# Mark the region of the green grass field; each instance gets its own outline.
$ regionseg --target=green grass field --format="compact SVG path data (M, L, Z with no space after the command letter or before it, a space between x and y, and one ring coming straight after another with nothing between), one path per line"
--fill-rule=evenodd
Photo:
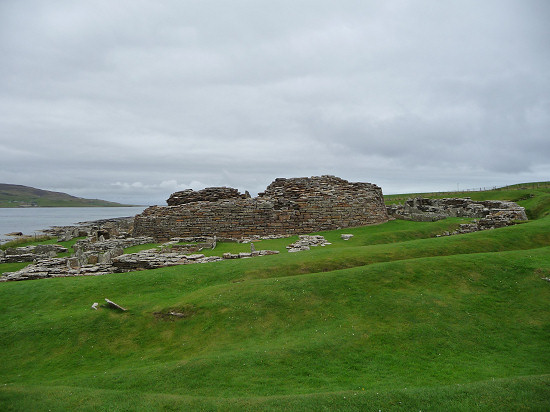
M255 243L256 249L279 249L279 255L94 277L59 278L0 284L0 411L82 410L87 411L215 410L423 410L487 410L550 410L550 283L540 278L550 276L550 190L547 186L476 193L475 198L518 200L526 208L531 219L528 223L505 228L450 237L433 237L458 225L463 219L426 222L391 221L386 224L321 233L334 244L298 253L287 253L284 247L295 239L267 240ZM208 254L251 250L247 244L223 243ZM121 313L101 305L107 297L130 310ZM354 233L352 240L340 240L340 233ZM90 308L93 302L101 303L98 312ZM182 317L169 316L170 311L182 313Z

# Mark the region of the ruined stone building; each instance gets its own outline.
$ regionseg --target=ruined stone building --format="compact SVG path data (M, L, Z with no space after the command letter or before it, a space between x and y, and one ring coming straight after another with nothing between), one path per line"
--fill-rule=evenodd
M188 190L174 193L167 201L169 206L151 206L134 219L134 236L151 236L160 241L176 237L215 236L222 238L239 238L251 236L284 235L301 234L319 231L381 223L388 221L388 216L380 187L369 183L352 183L338 177L326 176L306 178L279 178L270 184L264 192L253 198L232 188L209 188L198 191Z

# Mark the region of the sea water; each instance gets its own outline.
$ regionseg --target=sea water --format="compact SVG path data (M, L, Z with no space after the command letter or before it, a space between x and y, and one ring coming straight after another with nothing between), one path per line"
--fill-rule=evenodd
M38 207L26 208L0 208L0 243L9 240L7 233L17 232L21 232L26 235L31 235L40 234L41 230L47 229L53 226L66 226L75 225L82 222L113 218L134 216L142 212L146 208L143 206L138 207L54 207L42 208Z

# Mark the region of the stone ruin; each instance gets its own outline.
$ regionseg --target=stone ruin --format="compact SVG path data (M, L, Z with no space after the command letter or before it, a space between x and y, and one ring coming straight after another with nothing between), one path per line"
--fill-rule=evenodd
M514 225L518 221L528 221L524 208L513 202L496 200L474 201L470 198L452 198L434 199L418 197L406 200L404 204L390 205L386 208L390 217L399 219L417 221L435 221L451 217L464 217L478 219L471 223L461 224L455 232L446 232L442 235L462 234Z
M79 240L73 245L74 252L72 256L66 257L56 257L58 253L68 252L62 245L42 245L12 248L5 251L0 250L0 263L9 262L26 262L33 261L33 263L15 272L7 272L0 275L0 282L28 280L58 277L83 276L94 276L115 273L120 273L178 265L214 262L229 259L253 257L270 255L279 253L278 251L264 250L253 250L249 253L229 254L225 253L221 256L206 256L199 252L205 249L213 249L216 245L216 237L176 238L157 247L134 253L124 253L124 249L133 246L156 242L150 237L128 237L120 235L116 237L110 237L114 232L106 235L109 239L105 239L103 234L98 237L98 231L92 231L87 238ZM64 230L59 233L64 236L68 233L76 233L78 230ZM109 231L100 224L99 232Z
M300 234L299 240L287 247L289 252L309 250L311 246L331 245L320 235L300 235L303 233L380 223L392 218L421 221L433 221L451 217L477 218L474 222L460 225L457 231L443 235L457 234L508 226L527 219L524 209L513 202L499 201L473 201L469 198L430 199L426 198L408 199L404 204L385 207L381 190L378 186L367 183L351 183L331 175L308 178L277 179L255 198L231 188L208 188L196 192L191 190L174 193L168 201L169 207L151 207L134 218L110 219L82 224L78 226L58 227L49 230L50 235L58 235L58 241L69 240L77 236L87 236L75 243L73 257L55 257L68 249L58 245L40 245L0 250L0 263L34 261L34 263L16 272L2 274L0 281L23 280L56 277L93 275L149 269L177 265L214 262L229 259L247 258L277 254L279 251L257 250L251 242ZM251 252L234 254L226 253L221 256L206 256L199 251L215 248L217 239L251 243ZM131 246L169 240L159 247L125 255L123 250ZM342 234L342 239L349 240L354 235Z
M197 191L190 189L173 193L167 200L168 206L174 206L196 202L201 201L214 202L219 200L241 198L243 199L250 198L248 192L241 194L237 189L225 187L210 187L212 188L207 188Z
M522 220L528 220L524 208L513 202L496 200L474 201L470 198L451 198L435 199L418 197L405 200L404 204L389 205L387 208L389 216L400 219L418 221L435 221L451 217L487 218L488 216L497 214L506 215L509 219Z
M58 242L65 241L69 241L78 237L86 237L93 241L102 241L108 239L119 238L127 238L132 236L134 217L125 217L105 219L89 222L82 222L75 226L56 226L42 231L46 234L58 238Z
M4 251L0 249L0 263L19 263L54 257L59 253L67 252L68 249L60 245L53 244L51 245L41 245L12 248L8 248Z
M279 254L277 250L254 250L248 253L241 252L237 254L225 253L221 256L206 256L201 253L190 253L187 246L198 252L206 248L211 249L216 242L215 238L207 239L202 238L192 239L192 244L181 244L179 239L175 239L156 248L148 249L139 252L124 254L123 249L124 244L128 246L152 242L152 238L131 238L131 244L127 242L108 242L103 241L91 242L87 239L79 241L80 245L76 247L74 255L70 257L50 257L37 259L33 263L16 272L6 272L0 276L0 282L40 279L55 277L86 276L94 276L115 273L121 273L179 265L214 262L229 259L247 258Z
M324 246L331 245L331 243L326 241L325 236L317 235L299 235L299 240L291 244L286 247L289 252L297 252L310 250L310 246Z
M73 226L49 229L49 234L58 236L59 241L66 241L78 236L87 236L75 243L73 256L59 258L51 251L45 256L33 255L34 263L17 272L2 274L0 281L35 279L51 277L93 275L140 270L175 265L212 262L221 260L271 255L280 252L268 250L256 250L252 243L250 252L207 257L199 251L214 248L217 240L236 240L243 243L332 229L367 225L386 222L388 218L381 190L378 186L368 183L354 183L332 176L322 176L309 178L277 179L255 198L232 188L207 188L199 191L187 190L171 194L167 207L150 207L134 218L110 219ZM320 236L301 236L297 244L289 246L289 251L307 250L311 246L329 244ZM123 254L124 249L134 245L165 242L161 247L130 254Z
M380 187L369 183L352 183L338 177L326 176L306 178L279 178L270 184L264 192L253 198L232 188L208 188L197 192L190 190L175 193L167 200L168 206L153 206L136 216L134 222L134 236L150 236L159 241L165 241L174 237L216 236L222 239L237 239L271 235L292 235L387 222L388 216Z

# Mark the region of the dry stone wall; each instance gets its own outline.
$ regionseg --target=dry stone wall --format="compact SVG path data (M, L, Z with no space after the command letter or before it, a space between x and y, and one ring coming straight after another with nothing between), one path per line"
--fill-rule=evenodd
M53 244L55 245L36 245L13 248L9 248L5 251L0 250L0 263L20 263L33 261L39 259L43 259L51 257L55 257L58 253L63 253L68 251L68 249L60 245Z
M211 187L196 191L190 189L173 193L166 202L170 206L182 205L199 201L207 201L212 202L224 199L247 198L251 197L248 193L242 194L236 189L224 187Z
M448 217L493 218L511 220L528 220L524 208L513 202L496 200L474 201L470 198L451 198L435 199L418 197L406 200L404 204L388 205L388 212L389 216L399 219L418 221L434 221L444 219Z
M219 238L239 238L256 236L301 234L305 233L386 222L388 217L380 187L369 183L352 183L334 176L322 176L307 178L277 179L255 198L250 198L245 194L235 193L236 188L222 192L232 197L216 197L214 188L205 189L201 195L194 196L189 190L184 196L180 195L171 197L173 205L165 207L154 206L147 209L134 219L134 236L151 236L160 241L165 241L175 237L215 236ZM205 199L204 193L209 195L205 198L217 200L202 200L186 202L190 199Z

